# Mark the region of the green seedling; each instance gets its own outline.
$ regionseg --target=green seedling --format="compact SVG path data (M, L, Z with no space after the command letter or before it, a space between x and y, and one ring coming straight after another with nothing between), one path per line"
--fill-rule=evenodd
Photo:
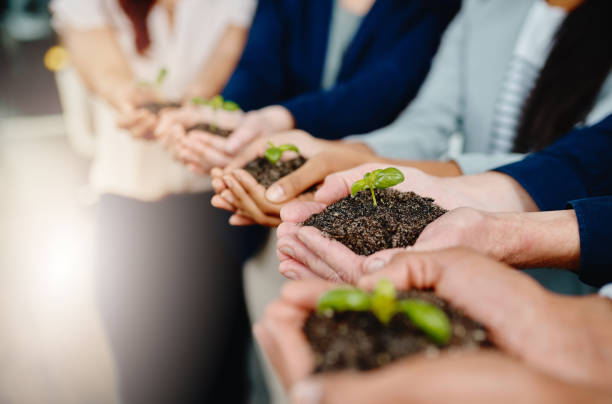
M416 299L409 300L400 300L397 305L399 311L407 315L413 323L427 334L432 340L441 345L446 344L452 335L450 322L447 316L441 309L434 305L425 301Z
M328 310L337 311L364 311L370 309L371 303L369 294L359 289L353 288L348 289L337 289L329 291L320 298L318 302L317 308L320 312L324 312Z
M202 97L195 97L191 99L191 102L196 105L205 105L210 106L213 110L213 122L210 123L210 128L214 130L216 127L216 118L217 110L221 109L229 112L240 110L240 106L236 103L232 101L226 100L221 95L217 95L209 100Z
M440 345L447 344L452 334L450 321L444 311L432 304L419 299L409 299L397 300L397 293L391 281L386 279L381 279L371 295L359 289L353 288L345 288L328 291L318 300L317 309L320 312L335 311L339 312L348 311L365 311L370 310L378 319L381 323L387 325L396 313L404 313L415 326L421 330L434 342Z
M276 165L281 158L283 153L287 151L293 151L299 154L299 149L295 145L289 144L284 144L277 146L270 142L268 142L268 148L264 151L264 156L271 164Z
M374 315L384 324L388 324L391 319L396 312L397 301L396 298L396 291L391 281L387 279L381 279L374 290L372 296L372 307L371 309Z
M404 181L404 176L401 171L393 167L389 167L384 169L379 169L366 173L363 178L354 182L351 187L351 196L354 197L360 190L370 189L373 201L373 205L377 207L377 203L374 190L388 188L396 185Z
M155 83L158 89L159 88L160 88L167 76L168 72L169 71L165 68L161 68L156 78Z

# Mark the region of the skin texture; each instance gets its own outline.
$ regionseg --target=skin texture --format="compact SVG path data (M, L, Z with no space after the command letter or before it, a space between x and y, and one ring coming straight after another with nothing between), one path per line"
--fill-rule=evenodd
M450 356L444 355L434 361L419 357L407 359L376 371L364 373L342 372L311 378L312 358L301 330L304 320L323 293L333 287L331 283L315 280L288 283L282 290L280 299L269 306L262 321L255 326L255 335L287 389L291 391L294 403L379 402L548 402L604 402L609 399L612 364L612 305L607 299L594 296L577 298L554 295L544 290L532 279L501 264L465 249L453 249L432 253L404 253L397 256L379 273L362 279L360 286L370 290L380 278L391 279L398 289L414 288L431 288L488 328L492 338L505 354L484 352Z
M339 242L324 237L320 231L311 227L302 227L300 223L313 214L321 211L328 205L350 194L350 185L366 173L378 168L386 168L386 165L366 164L353 169L341 172L328 176L323 185L316 193L314 202L295 202L287 205L281 211L282 224L278 228L277 255L281 262L279 269L289 279L301 279L306 276L317 276L326 280L354 283L369 270L365 265L366 257L357 255ZM441 178L432 176L410 167L399 167L404 174L405 181L393 188L403 191L412 191L422 196L433 198L438 205L449 210L467 206L486 211L523 211L535 209L535 205L523 189L517 186L516 182L506 175L495 173L453 178Z

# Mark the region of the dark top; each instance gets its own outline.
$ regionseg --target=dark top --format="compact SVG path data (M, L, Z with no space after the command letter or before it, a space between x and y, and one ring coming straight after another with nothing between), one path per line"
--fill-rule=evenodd
M527 191L541 210L562 210L569 206L575 209L579 225L581 249L581 266L579 274L582 281L592 285L599 286L612 281L612 208L612 142L612 114L598 124L591 127L574 130L544 150L531 154L522 161L501 167L495 170L511 176Z
M377 0L364 19L344 55L335 87L328 90L322 90L322 78L333 2L326 0L260 0L242 58L223 92L223 96L238 103L245 111L275 104L283 105L292 113L297 127L319 137L333 139L352 134L365 133L389 124L416 94L429 69L431 60L437 49L442 33L459 8L459 0Z

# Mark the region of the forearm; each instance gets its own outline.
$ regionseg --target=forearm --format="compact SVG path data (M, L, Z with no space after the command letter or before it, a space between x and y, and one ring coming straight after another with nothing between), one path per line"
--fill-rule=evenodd
M577 270L580 264L580 238L576 213L572 210L558 211L518 213L501 213L491 214L495 217L491 222L496 229L495 234L501 235L495 239L499 242L499 258L504 262L514 267L527 268L542 267L563 268L573 270Z
M209 98L221 92L225 86L239 61L247 39L248 31L246 28L235 26L228 26L228 27L214 50L209 57L197 79L193 82L186 96L187 99L198 96L200 97Z
M64 44L70 53L71 59L80 75L90 89L92 91L116 107L119 101L113 89L123 85L130 85L134 83L134 76L110 28L105 28L88 31L83 31L68 29L63 32L62 39Z

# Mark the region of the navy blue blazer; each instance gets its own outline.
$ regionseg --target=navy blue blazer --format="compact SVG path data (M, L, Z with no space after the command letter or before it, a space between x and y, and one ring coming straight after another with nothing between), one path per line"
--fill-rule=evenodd
M371 131L391 123L416 94L429 69L431 60L437 49L441 35L459 7L460 0L377 0L367 14L344 55L336 85L327 91L321 88L332 9L332 0L260 0L242 58L223 92L223 97L237 102L245 111L275 104L283 105L292 113L297 127L319 137L331 139Z
M583 282L597 286L612 282L612 204L612 138L612 114L598 124L591 127L574 130L544 150L531 154L522 161L501 167L495 170L511 176L527 191L541 210L561 210L569 206L575 210L578 221L580 236L581 264L579 275Z

